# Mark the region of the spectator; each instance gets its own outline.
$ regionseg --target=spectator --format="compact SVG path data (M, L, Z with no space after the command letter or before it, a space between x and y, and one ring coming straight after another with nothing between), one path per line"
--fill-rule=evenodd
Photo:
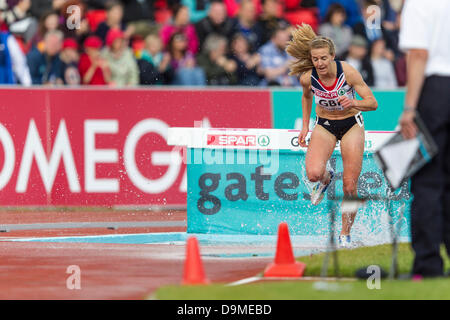
M40 46L45 34L49 31L55 30L59 30L60 26L60 17L57 11L48 11L41 16L39 22L37 31L33 37L30 41L30 46Z
M7 25L11 25L13 23L26 17L27 12L31 6L31 0L22 0L16 1L16 5L10 5L8 0L0 0L0 23L3 23Z
M41 85L42 84L63 84L62 75L62 63L59 57L61 51L63 40L63 33L58 30L48 31L44 38L44 45L42 49L35 47L28 53L27 60L33 84Z
M228 40L221 36L213 34L207 37L203 48L197 59L198 64L205 72L208 85L233 85L237 83L237 79L236 72L237 66L235 61L227 58L226 53Z
M361 61L367 56L368 52L368 48L366 39L361 36L357 35L353 37L353 38L346 56L345 61L351 65L360 72L361 68Z
M358 23L363 23L363 19L361 15L360 7L356 0L317 0L317 4L321 21L324 21L327 13L328 9L332 3L339 3L345 8L347 20L344 22L351 27Z
M127 26L132 28L133 34L144 38L149 34L158 31L154 22L154 0L121 0L124 6L124 12L123 21Z
M382 25L384 30L389 33L392 32L397 34L396 37L398 37L399 29L398 18L399 20L399 12L395 11L392 6L389 0L376 0L377 3L381 10L382 14Z
M123 5L117 0L113 0L106 3L106 20L100 23L96 29L95 33L105 44L107 34L110 29L119 29L125 32L125 37L130 38L133 33L133 28L129 27L127 30L125 24L123 21Z
M361 35L365 36L370 42L372 42L382 37L386 40L386 44L388 48L392 49L397 56L401 54L398 48L399 24L399 15L392 7L389 0L363 0L361 6L362 14L364 18L364 23L355 25L355 31ZM374 14L379 14L380 16L375 17ZM373 9L372 6L374 6L378 9ZM370 28L366 25L372 26Z
M261 62L260 66L262 74L264 75L264 79L262 80L261 85L283 86L284 87L295 86L299 84L296 78L288 75L289 71L289 66L292 59L285 51L286 44L290 37L288 29L284 26L280 26L272 33L271 40L259 49L259 53L261 57Z
M386 49L385 42L383 39L379 39L372 43L371 54L371 60L372 68L374 76L374 86L378 88L386 88L391 89L397 87L397 83L394 66L393 65L394 55L392 51Z
M102 55L108 63L111 73L111 80L110 84L117 86L122 86L139 85L139 72L136 60L131 49L127 45L124 34L121 30L115 29L111 29L108 33L106 41L106 46L103 50Z
M295 26L300 25L304 23L311 26L316 33L319 25L319 18L317 5L315 0L281 0L284 9L283 16L291 25Z
M79 85L81 82L78 66L80 58L78 50L78 44L75 39L68 38L64 40L62 50L60 56L62 63L62 78L65 85Z
M235 23L234 29L234 33L241 33L246 37L249 42L251 47L251 51L255 51L257 49L260 42L258 30L256 26L256 13L255 6L252 0L242 0L239 8L238 16L234 19Z
M382 25L383 35L386 42L386 47L392 50L397 58L401 58L403 54L399 48L399 43L400 21L400 10L396 11L393 8L393 6L389 0L378 0L381 4L381 9L384 13L382 21Z
M226 13L226 9L225 5L222 0L212 0L209 11L208 16L203 19L196 24L195 27L198 36L199 44L199 48L203 47L204 42L208 35L215 34L223 36L227 39L231 39L231 37L234 31L234 21L228 17Z
M270 36L280 23L287 25L290 23L285 19L281 17L283 10L282 3L278 0L262 0L262 14L258 17L257 22L257 26L259 42L257 45L259 47L265 44L270 40Z
M15 36L17 40L27 42L31 39L36 31L37 27L37 20L34 18L26 16L31 4L31 0L0 0L0 31L8 31Z
M204 70L196 66L196 61L194 56L187 49L187 39L183 33L174 33L169 42L168 50L170 55L170 66L174 73L174 78L171 84L180 85L205 85L206 83Z
M399 48L400 17L400 11L402 4L402 0L376 0L382 4L381 10L385 12L383 16L382 25L383 35L386 42L386 47L392 50L395 56L394 65L398 86L405 86L406 82L406 56Z
M25 86L28 86L32 84L31 77L27 63L27 60L18 43L14 37L7 32L0 32L0 84L21 84Z
M142 51L140 59L137 61L139 69L140 80L140 84L144 85L163 84L169 84L171 80L170 57L170 53L162 53L162 42L160 38L157 34L149 34L145 40L145 46Z
M353 34L352 29L348 26L344 24L346 17L345 9L341 4L335 3L330 6L325 19L325 23L319 27L319 34L326 37L331 39L334 43L336 48L336 59L341 60L347 51L351 43L352 38Z
M256 53L250 53L249 49L249 44L247 40L244 36L240 34L236 34L233 38L231 42L231 54L230 58L236 62L237 68L237 84L245 86L256 86L261 82L261 78L257 70L261 60L260 54Z
M190 22L194 24L198 22L206 17L208 13L210 5L210 1L208 0L182 0L181 3L188 8L189 12L190 20Z
M368 86L374 86L374 78L372 66L369 59L368 54L367 41L361 36L357 35L353 37L352 42L349 48L345 61L351 65L360 72L364 80Z
M195 29L193 25L189 23L189 12L187 6L177 5L173 9L173 22L162 27L160 34L160 36L166 48L172 35L175 33L183 33L188 41L188 50L191 54L195 54L198 52L199 46L197 35Z
M31 6L30 11L31 15L37 18L37 19L41 19L43 15L51 11L55 11L59 12L62 7L62 6L66 0L32 0L31 2Z
M242 1L240 0L223 0L226 6L227 11L227 15L230 17L235 17L239 12L241 4L242 6ZM252 0L253 4L256 9L257 16L261 13L261 4L260 0Z
M84 42L84 47L85 53L81 54L79 65L79 70L82 84L89 85L105 85L109 84L111 77L111 73L107 61L101 57L100 49L102 48L102 43L101 39L96 36L89 36Z
M16 36L16 38L28 42L32 38L35 33L37 29L38 24L37 19L28 15L29 10L31 6L32 0L6 0L7 4L9 5L9 9L4 12L0 11L0 14L7 14L0 20L6 24L10 33ZM12 13L10 16L7 12Z
M376 40L383 38L383 33L382 26L373 26L368 22L372 21L375 23L377 20L373 18L374 10L371 10L371 6L378 6L377 0L364 0L361 6L361 10L363 19L364 20L357 23L353 26L353 33L362 36L368 41L369 45Z

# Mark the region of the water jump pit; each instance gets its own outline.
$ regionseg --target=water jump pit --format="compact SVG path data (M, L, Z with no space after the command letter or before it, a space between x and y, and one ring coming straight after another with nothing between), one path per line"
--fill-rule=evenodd
M101 235L78 237L46 237L22 239L16 241L146 244L162 244L183 245L190 234L196 236L202 246L226 245L234 247L245 246L274 245L278 226L282 221L288 224L294 247L325 248L329 238L331 206L339 206L342 195L342 159L337 145L328 165L335 171L335 177L328 189L325 200L318 206L312 206L309 196L312 186L306 178L304 165L305 149L300 147L297 141L298 130L257 129L169 128L168 144L180 149L184 157L173 157L172 161L185 161L187 165L187 215L186 232L155 232L140 234ZM372 154L393 132L377 132L367 131L362 172L358 184L358 194L368 200L359 208L352 234L356 246L373 245L391 242L393 225L402 239L407 240L409 236L409 214L410 196L408 183L404 183L399 190L390 193L382 172ZM341 215L339 207L336 211L335 234L340 230ZM167 227L175 222L165 221L160 225ZM154 227L159 222L153 221Z

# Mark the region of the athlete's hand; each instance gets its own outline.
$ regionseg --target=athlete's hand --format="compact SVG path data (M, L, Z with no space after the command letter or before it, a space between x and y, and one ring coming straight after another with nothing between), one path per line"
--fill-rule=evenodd
M338 99L338 103L345 109L356 107L356 101L354 99L350 99L346 96L340 96Z
M307 127L305 128L303 128L298 137L298 141L300 146L303 147L307 147L306 138L308 134L309 130L309 128Z
M401 127L401 132L404 138L406 139L410 139L416 137L417 133L417 127L414 121L415 117L415 112L413 111L404 111L401 116L399 122L399 123Z

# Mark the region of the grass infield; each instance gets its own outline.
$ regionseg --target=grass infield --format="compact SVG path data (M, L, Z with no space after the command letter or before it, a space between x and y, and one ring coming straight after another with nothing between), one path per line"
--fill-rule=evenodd
M380 283L380 289L369 289L366 280L338 281L327 281L325 285L314 281L279 281L275 280L265 281L236 286L228 286L224 284L215 284L204 286L166 286L158 289L155 295L155 299L186 300L276 300L307 299L352 299L356 300L371 299L450 299L450 277L444 278L429 279L417 281L409 280L394 280L382 279ZM341 250L337 253L340 267L340 276L354 278L356 270L364 266L377 265L388 272L390 267L392 249L391 245L383 245L379 246L359 248L352 250ZM409 244L400 244L398 258L399 273L405 274L409 272L412 264L413 254ZM297 259L307 264L305 276L320 276L324 254L317 254ZM450 260L442 249L442 254L445 258L445 270L450 269ZM330 261L329 276L333 276L332 261Z

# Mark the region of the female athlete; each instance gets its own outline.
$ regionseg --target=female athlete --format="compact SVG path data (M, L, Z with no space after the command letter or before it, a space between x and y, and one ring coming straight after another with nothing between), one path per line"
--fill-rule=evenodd
M335 47L332 40L321 36L317 36L309 25L304 24L295 29L292 33L292 40L288 42L286 50L295 59L291 65L290 74L300 76L300 82L303 88L302 99L302 111L303 125L299 138L299 142L302 147L307 147L306 160L306 172L308 179L312 182L317 182L311 193L311 200L314 205L319 204L334 176L333 170L327 168L327 162L331 156L339 139L343 166L343 188L344 196L357 197L357 184L362 166L365 136L362 111L372 111L377 109L377 102L373 94L356 69L344 62L335 60ZM342 228L338 242L344 247L351 246L350 232L356 215L356 211L342 213ZM315 97L316 109L316 120L308 146L306 141L311 113L313 97ZM355 90L359 95L363 100L356 100Z

